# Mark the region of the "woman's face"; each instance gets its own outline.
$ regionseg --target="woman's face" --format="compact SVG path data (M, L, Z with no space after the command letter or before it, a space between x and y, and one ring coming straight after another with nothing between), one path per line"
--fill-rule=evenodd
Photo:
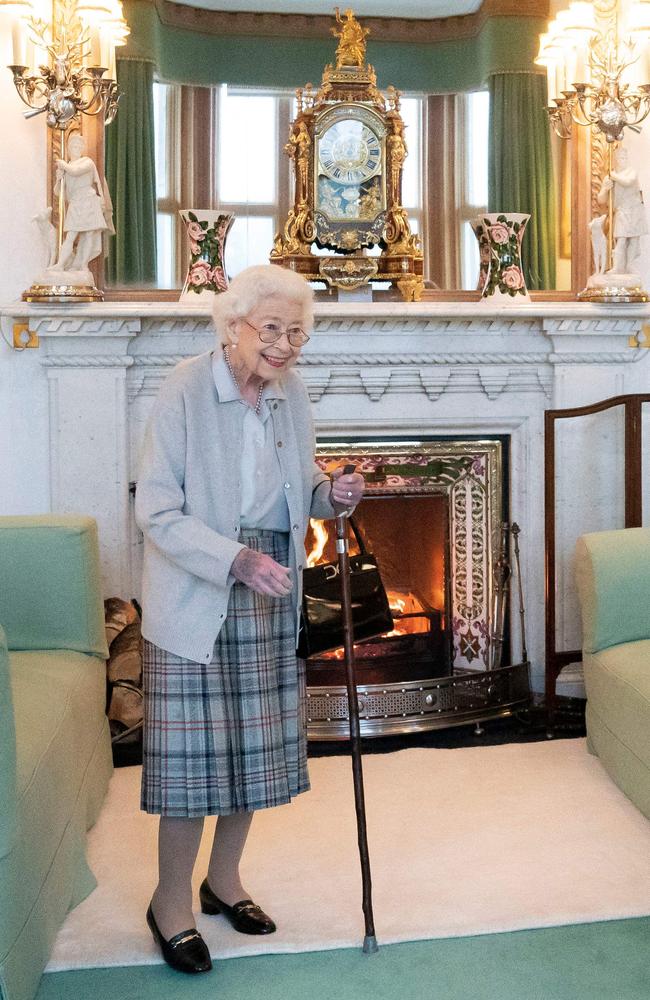
M231 351L231 358L237 365L245 367L247 378L254 374L265 381L279 377L297 362L302 347L295 347L290 344L286 334L303 330L303 314L301 304L279 295L268 298L253 309L245 318L232 321L233 347ZM258 330L264 332L282 331L278 339L273 343L265 343L260 338Z

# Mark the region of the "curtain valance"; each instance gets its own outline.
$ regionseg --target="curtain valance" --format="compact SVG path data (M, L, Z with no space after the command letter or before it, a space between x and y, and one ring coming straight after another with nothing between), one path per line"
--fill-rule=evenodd
M124 9L131 31L127 46L119 52L121 58L152 62L160 79L190 85L209 86L221 83L244 86L297 88L308 81L318 84L324 65L333 61L335 46L334 38L313 38L220 34L171 25L163 21L156 0L125 0ZM481 89L491 75L536 70L533 61L538 45L538 37L547 24L542 18L529 16L489 16L475 36L423 43L385 42L369 37L367 50L368 60L376 68L379 86L384 87L392 83L400 89L430 93L451 93Z

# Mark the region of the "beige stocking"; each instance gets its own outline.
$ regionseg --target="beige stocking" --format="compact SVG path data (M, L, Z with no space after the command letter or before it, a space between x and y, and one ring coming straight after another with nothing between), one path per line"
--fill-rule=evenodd
M207 876L209 886L222 901L229 905L249 897L241 882L239 868L241 858L253 817L253 812L245 812L219 817L217 822Z
M170 817L161 817L159 825L158 850L159 868L159 881L152 899L153 913L162 935L167 939L182 931L195 926L195 920L192 910L192 874L201 839L203 824L203 817L194 819Z

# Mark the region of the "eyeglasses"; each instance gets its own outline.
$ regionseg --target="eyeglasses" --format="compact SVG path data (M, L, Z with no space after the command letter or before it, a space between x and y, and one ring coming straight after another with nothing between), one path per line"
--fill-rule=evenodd
M272 323L268 323L260 328L255 327L247 320L243 319L242 321L257 333L262 342L268 344L273 344L286 334L290 345L293 347L303 347L311 338L299 327L293 327L284 331L279 325Z

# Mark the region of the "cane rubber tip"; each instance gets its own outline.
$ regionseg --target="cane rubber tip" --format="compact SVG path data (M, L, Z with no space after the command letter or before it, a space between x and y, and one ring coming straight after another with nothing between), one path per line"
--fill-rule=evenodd
M375 936L366 935L364 938L363 947L363 953L368 954L375 954L378 950L378 946L377 941Z

